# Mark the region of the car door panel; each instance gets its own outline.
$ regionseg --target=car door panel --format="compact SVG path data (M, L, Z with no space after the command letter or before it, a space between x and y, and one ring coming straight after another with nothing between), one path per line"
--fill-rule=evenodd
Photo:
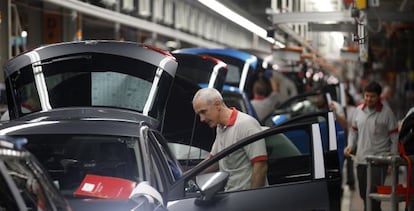
M269 186L261 188L230 192L220 192L214 196L213 200L202 203L198 203L197 195L201 196L200 192L197 194L191 193L191 197L188 193L181 197L175 197L179 200L170 201L168 207L169 210L271 210L315 210L330 210L328 181L326 177L321 138L318 123L312 124L308 123L296 124L280 127L271 128L242 140L240 142L225 149L208 161L199 166L194 169L181 180L185 180L171 189L175 193L179 193L174 188L184 188L183 185L188 183L188 181L208 166L214 163L220 159L242 147L260 139L265 138L267 143L267 150L272 149L282 145L276 144L271 145L272 140L275 142L287 142L291 141L285 134L295 131L299 131L305 133L307 138L302 140L308 148L306 153L302 153L298 150L291 150L290 154L286 154L273 156L273 151L268 151L269 158L268 163L268 178ZM290 147L295 145L289 144L283 144ZM314 155L315 151L318 155Z
M264 188L252 190L217 194L214 203L203 205L196 205L196 198L189 198L177 201L168 202L168 211L180 210L207 211L211 210L218 211L242 211L261 210L259 211L276 210L303 211L310 210L329 210L329 201L323 200L323 196L327 196L328 194L325 181L322 180L316 181L282 185L275 187Z

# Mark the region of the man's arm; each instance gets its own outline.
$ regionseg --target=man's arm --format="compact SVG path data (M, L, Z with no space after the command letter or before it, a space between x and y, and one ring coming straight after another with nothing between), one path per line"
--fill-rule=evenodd
M348 129L349 126L348 125L347 119L346 119L344 110L340 105L339 103L330 102L332 103L328 105L330 109L331 110L332 110L334 114L336 119L338 122L345 130Z
M254 188L261 187L265 186L266 182L268 166L266 160L262 161L258 161L254 163L253 164L253 169L251 179L251 188Z

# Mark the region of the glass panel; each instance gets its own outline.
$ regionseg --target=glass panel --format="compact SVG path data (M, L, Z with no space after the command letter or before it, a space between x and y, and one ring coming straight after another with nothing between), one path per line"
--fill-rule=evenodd
M270 136L266 138L266 145L268 153L268 179L269 185L310 180L312 175L312 157L310 143L310 136L305 130L293 130L287 132Z
M241 69L236 66L228 64L228 72L226 78L226 83L233 84L238 84L240 82L241 74Z
M51 175L55 183L57 183L60 189L63 193L72 194L75 189L79 186L86 174L91 174L123 178L139 182L144 180L142 170L137 168L137 163L142 159L136 157L136 152L141 156L141 152L136 143L139 139L131 137L94 135L30 135L26 138L30 141L25 147L34 154Z
M32 65L27 66L10 77L13 82L11 89L15 91L8 94L15 96L16 100L15 104L20 115L29 113L41 110L39 98L44 100L50 104L52 108L75 106L105 106L132 109L142 113L145 104L149 104L150 112L156 115L160 113L151 109L163 109L156 107L151 107L154 102L149 98L149 94L155 80L155 75L157 67L147 63L124 57L118 57L114 55L97 54L89 55L72 56L46 61L42 61L42 65L36 66L36 70L40 73L35 77L33 73ZM158 96L164 94L156 91L155 97L160 105L165 102L166 96ZM158 86L168 86L169 80L163 73ZM48 96L37 89L37 86L46 86Z
M96 73L92 73L92 106L109 106L114 107L127 108L135 110L142 111L144 107L152 85L150 82L137 78L135 78L125 74L109 72L103 73L98 73L94 72Z

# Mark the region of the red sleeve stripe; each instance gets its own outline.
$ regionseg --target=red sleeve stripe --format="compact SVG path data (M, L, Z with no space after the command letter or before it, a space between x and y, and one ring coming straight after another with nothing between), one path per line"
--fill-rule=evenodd
M215 155L212 154L210 152L208 157L211 158Z
M264 161L268 160L268 156L266 155L260 155L262 156L258 156L252 159L251 162L252 163L259 162L260 161Z
M390 135L396 133L398 133L398 128L396 128L390 131L389 132Z
M358 128L357 127L353 127L351 128L355 131L358 131Z

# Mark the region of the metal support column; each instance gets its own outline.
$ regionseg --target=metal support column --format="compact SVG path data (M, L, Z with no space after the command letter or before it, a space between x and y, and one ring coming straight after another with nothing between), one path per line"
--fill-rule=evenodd
M10 37L10 31L11 21L10 14L11 16L10 10L11 0L1 0L0 3L0 68L1 66L0 75L0 81L2 82L4 81L3 70L3 66L7 60L11 58Z

